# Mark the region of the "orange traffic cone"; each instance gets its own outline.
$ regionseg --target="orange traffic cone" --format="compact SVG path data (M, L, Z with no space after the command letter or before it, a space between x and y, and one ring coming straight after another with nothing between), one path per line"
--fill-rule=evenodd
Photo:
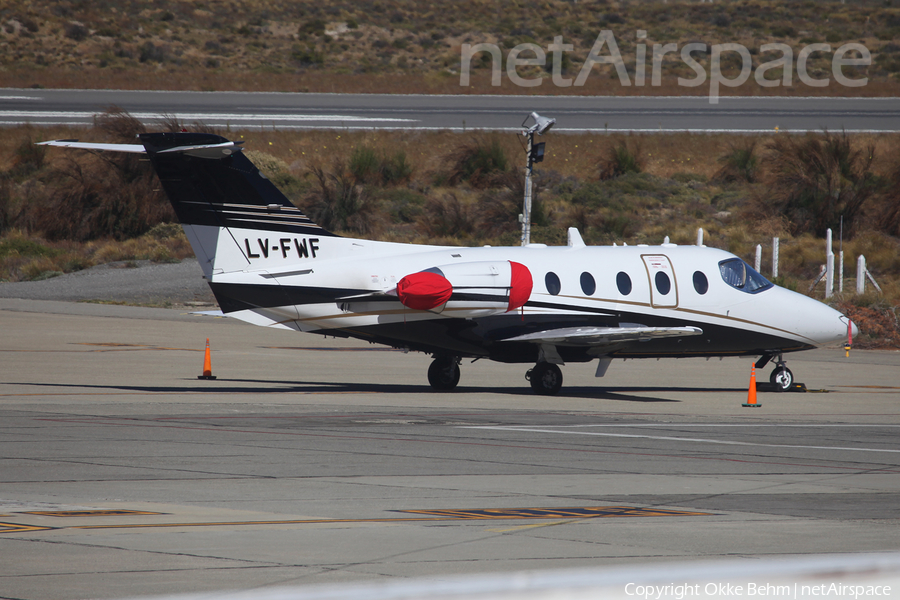
M751 368L751 375L748 393L748 402L741 405L745 407L761 407L761 403L757 403L757 388L755 370L755 362Z
M213 376L211 370L211 361L209 341L207 337L206 344L204 362L203 370L203 374L197 377L200 379L204 379L209 380L216 379L216 376Z

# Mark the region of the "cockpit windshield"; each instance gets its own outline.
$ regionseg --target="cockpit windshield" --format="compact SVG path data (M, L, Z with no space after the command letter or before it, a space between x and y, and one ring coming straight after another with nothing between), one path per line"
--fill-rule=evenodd
M738 258L734 258L719 262L720 272L723 280L729 285L739 290L753 294L766 290L775 286L744 261Z

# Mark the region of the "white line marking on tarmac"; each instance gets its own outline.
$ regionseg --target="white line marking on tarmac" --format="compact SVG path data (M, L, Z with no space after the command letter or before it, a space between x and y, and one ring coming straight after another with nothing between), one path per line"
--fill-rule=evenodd
M699 438L688 438L669 436L662 436L576 431L571 428L579 426L552 426L556 427L569 427L568 431L536 427L518 426L468 426L461 428L487 430L542 433L565 435L574 435L641 439L726 445L777 448L786 448L868 452L891 453L900 453L900 449L888 449L852 447L817 446L786 444L771 444ZM702 426L706 427L725 426L730 425L689 425L675 424L633 425L618 424L620 425L592 425L592 427L607 427L612 426L642 428L649 427L659 427ZM886 427L883 425L870 425L870 427ZM829 425L833 427L845 427L845 425ZM817 425L804 425L809 428ZM778 425L758 425L762 426L780 426ZM786 427L790 425L779 425ZM866 425L856 425L861 427ZM798 427L801 425L792 425Z
M775 427L842 428L852 427L867 428L898 428L900 424L849 424L829 423L817 424L813 423L801 424L779 423L742 423L738 424L726 423L662 423L632 424L615 423L611 424L589 424L540 426L566 429L596 427L626 427L630 428L675 427L732 427L736 428L751 427ZM532 426L512 426L502 426L512 429Z

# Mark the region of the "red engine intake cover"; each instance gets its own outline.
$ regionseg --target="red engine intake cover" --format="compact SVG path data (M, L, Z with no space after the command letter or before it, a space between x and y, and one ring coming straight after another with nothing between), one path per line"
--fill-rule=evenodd
M524 305L530 297L533 287L533 281L532 276L527 267L519 263L509 261L511 266L511 276L508 311L512 311Z
M452 284L444 277L434 272L421 272L408 275L402 278L397 286L397 292L400 302L406 307L417 310L430 310L445 304L450 298L452 294Z

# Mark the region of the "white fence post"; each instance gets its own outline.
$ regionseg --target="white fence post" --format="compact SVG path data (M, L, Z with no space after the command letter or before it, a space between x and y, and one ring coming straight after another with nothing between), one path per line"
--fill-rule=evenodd
M773 237L773 259L772 274L774 280L778 277L779 267L779 245L780 241L778 237Z
M826 233L826 282L825 297L828 298L833 295L834 285L834 254L832 248L832 230L829 228Z
M839 293L843 294L844 269L844 252L842 249L839 253Z
M761 270L762 246L758 244L756 247L755 260L755 270L759 273Z
M857 279L856 292L859 296L865 293L865 282L867 269L866 268L866 261L864 255L859 255L857 263Z

